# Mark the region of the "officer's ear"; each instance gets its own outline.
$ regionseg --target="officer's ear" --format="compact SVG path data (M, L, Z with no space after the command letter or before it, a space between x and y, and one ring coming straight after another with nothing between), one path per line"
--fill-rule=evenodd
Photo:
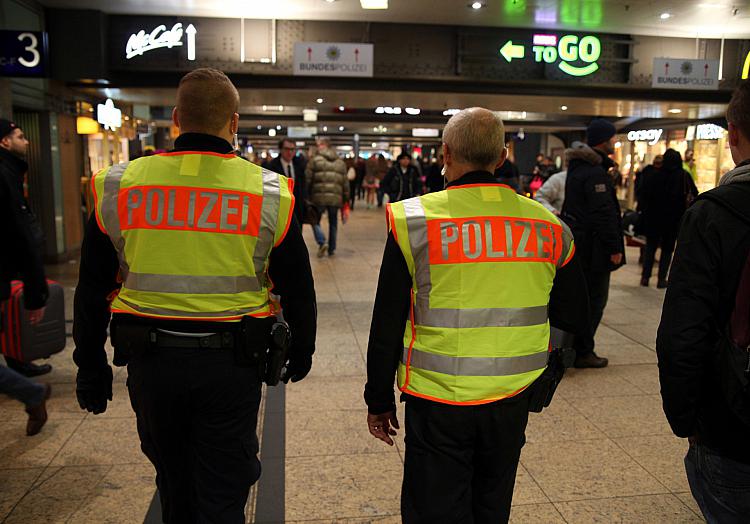
M235 112L232 117L231 121L230 122L230 133L234 135L238 133L240 116L239 114Z
M442 147L444 164L447 165L451 165L452 163L452 156L449 148L447 144L443 142Z
M172 120L174 124L177 128L180 128L179 118L178 116L177 107L174 107L173 109L172 116Z
M508 155L508 151L506 147L503 147L500 159L495 167L495 169L499 169L505 162L507 159Z

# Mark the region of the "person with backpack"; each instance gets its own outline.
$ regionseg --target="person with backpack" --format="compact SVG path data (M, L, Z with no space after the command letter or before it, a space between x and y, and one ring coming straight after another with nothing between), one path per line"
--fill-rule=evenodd
M664 410L673 431L678 437L687 438L690 444L685 461L687 475L692 493L708 523L748 522L750 518L750 393L748 389L750 346L750 173L750 82L744 82L734 94L729 104L726 117L729 124L729 146L737 168L723 176L718 188L702 194L684 215L670 277L657 339L660 383Z

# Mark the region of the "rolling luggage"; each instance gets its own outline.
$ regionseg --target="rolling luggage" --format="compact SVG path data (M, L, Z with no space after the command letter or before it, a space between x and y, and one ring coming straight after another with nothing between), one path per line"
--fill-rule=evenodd
M32 326L26 318L26 311L23 304L23 284L19 281L12 281L11 286L11 298L2 304L2 333L0 333L0 350L5 355L24 362L29 362L36 359L47 358L63 350L66 344L64 290L59 283L48 280L49 294L44 317L38 325Z

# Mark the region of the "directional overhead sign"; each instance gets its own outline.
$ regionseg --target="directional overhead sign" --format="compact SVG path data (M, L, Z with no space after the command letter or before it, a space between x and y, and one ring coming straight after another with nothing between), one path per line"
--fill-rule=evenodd
M652 87L656 88L702 90L715 90L719 88L719 60L703 60L672 58L655 58L653 64Z
M296 42L294 48L294 75L323 76L340 76L373 77L373 72L374 44L329 43L310 42Z
M556 64L563 73L575 77L582 77L590 75L599 70L599 66L597 62L600 58L602 53L602 46L599 38L592 35L580 37L576 35L566 35L560 36L552 34L534 34L530 46L532 53L531 57L536 63ZM500 54L509 64L515 59L524 59L526 55L526 44L515 42L509 39L500 49Z

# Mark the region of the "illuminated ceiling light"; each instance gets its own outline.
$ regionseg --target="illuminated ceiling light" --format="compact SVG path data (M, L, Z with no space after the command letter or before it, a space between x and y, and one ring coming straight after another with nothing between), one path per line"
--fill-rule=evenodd
M525 111L524 110L521 114L521 119L526 119L527 117L527 112Z
M278 107L278 111L281 112L285 111L284 110L284 106L283 105L279 105Z
M421 109L408 107L404 109L407 114L415 116L420 114L421 113Z
M378 114L384 114L385 112L385 107L381 106L375 109L375 113Z
M568 106L567 105L563 105L559 108L563 111L567 111L568 110Z
M326 3L333 3L337 1L338 0L325 0Z
M339 126L339 131L344 131L345 127L343 126Z
M276 129L272 129L274 128L268 130L268 136L273 137L274 137L278 134L277 133Z
M364 9L388 9L388 0L360 0L361 7Z
M443 111L443 116L452 116L460 112L460 109L447 109Z
M619 141L614 144L615 148L617 148L618 149L622 147L622 142Z
M257 130L261 130L262 128L262 126L261 125L257 125Z
M316 101L318 104L322 104L324 101L324 99L322 98L317 98Z
M671 114L679 114L683 111L681 109L677 108L673 108L668 110L668 112Z
M323 126L323 132L327 132L328 130L327 126Z
M666 20L672 17L672 14L670 13L665 12L665 13L660 14L660 19L662 20Z
M281 130L282 128L282 126L281 125L277 125L276 128L277 130Z
M373 142L371 145L372 148L376 148L377 147L377 143Z
M473 9L476 10L478 10L485 6L484 5L482 2L476 1L468 5Z
M267 105L263 105L262 108L263 111L267 111L268 109Z
M345 107L343 106L339 106L338 109L340 112L344 112L345 111Z

